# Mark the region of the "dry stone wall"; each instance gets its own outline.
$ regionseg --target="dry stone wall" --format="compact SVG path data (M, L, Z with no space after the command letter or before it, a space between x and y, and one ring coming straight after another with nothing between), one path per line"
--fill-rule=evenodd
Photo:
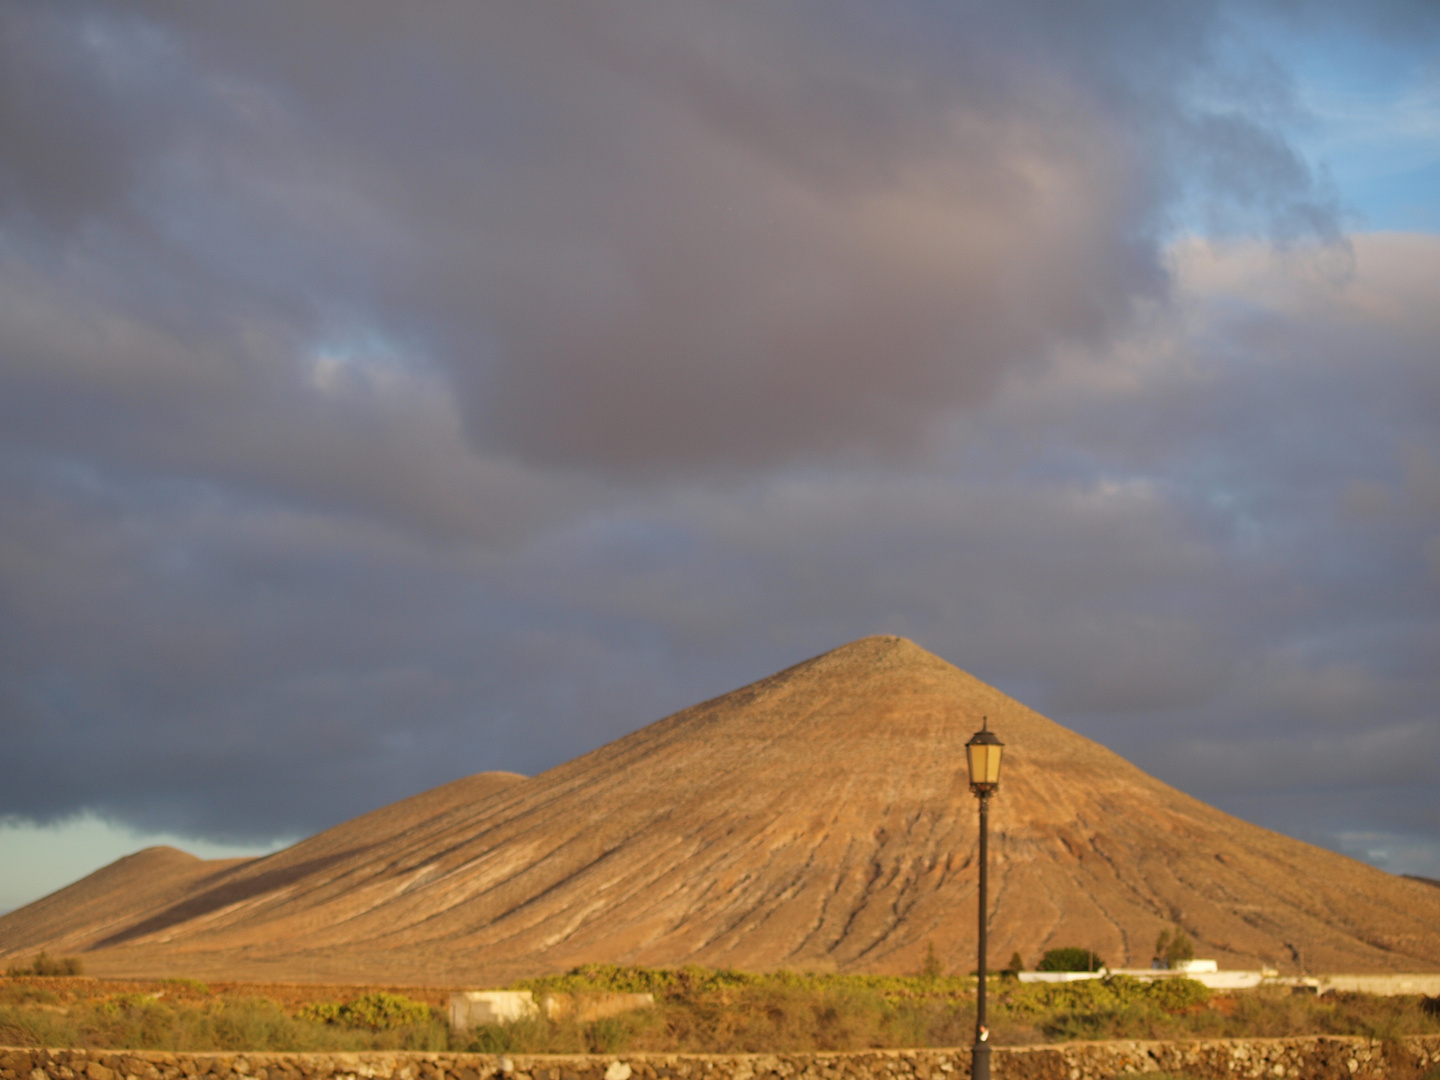
M0 1080L962 1080L970 1074L967 1050L868 1051L843 1053L754 1054L503 1055L413 1052L324 1053L175 1053L147 1051L0 1049ZM1433 1080L1440 1077L1440 1037L1428 1036L1385 1042L1343 1037L1165 1042L1124 1041L993 1048L992 1070L996 1080L1100 1080L1149 1073L1206 1080L1284 1080Z

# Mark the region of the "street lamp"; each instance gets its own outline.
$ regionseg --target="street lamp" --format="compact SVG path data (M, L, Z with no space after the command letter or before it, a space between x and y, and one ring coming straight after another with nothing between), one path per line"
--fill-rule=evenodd
M976 1035L972 1053L972 1080L990 1080L990 1057L989 1034L986 1025L988 808L989 797L997 790L1003 745L995 734L988 730L988 718L983 718L981 731L975 733L966 745L971 790L979 799L979 823L978 978Z

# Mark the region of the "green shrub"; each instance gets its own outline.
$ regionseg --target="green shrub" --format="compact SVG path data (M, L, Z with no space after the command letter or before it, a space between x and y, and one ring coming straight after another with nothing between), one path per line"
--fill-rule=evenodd
M228 1000L202 1014L205 1021L196 1025L192 1035L199 1041L209 1043L217 1049L234 1051L267 1048L327 1049L325 1043L329 1041L302 1019L288 1015L280 1004L264 997L241 997Z
M944 972L942 963L939 958L933 942L928 942L925 957L920 974L920 978L932 982L942 976Z
M547 993L582 994L588 992L652 993L658 1001L688 1001L711 994L729 994L769 987L787 987L817 993L840 989L871 991L889 1000L923 997L953 998L974 990L973 977L941 975L933 979L909 976L805 973L782 970L762 974L723 969L707 969L696 966L669 969L633 967L605 964L588 964L573 969L567 973L517 981L510 988L531 990L538 998Z
M1175 978L1151 981L1120 975L1063 983L1023 983L1000 997L996 1013L1035 1024L1040 1033L1051 1039L1152 1038L1211 1033L1202 1022L1198 1024L1178 1015L1209 1000L1209 990L1194 980Z
M298 1018L324 1024L332 1025L341 1024L340 1015L343 1007L340 1003L332 1002L317 1002L302 1006L297 1014Z
M78 1028L82 1045L121 1049L141 1049L172 1042L176 1027L176 1011L153 996L139 993L126 993L71 1009L69 1015Z
M1151 983L1146 993L1147 1000L1164 1010L1170 1012L1177 1012L1207 1003L1213 995L1210 989L1195 979L1177 978L1156 979Z
M373 1032L393 1030L426 1023L431 1017L430 1007L402 995L383 992L373 992L344 1004L316 1003L303 1007L298 1014L301 1018L328 1024L367 1029Z
M55 1004L59 1002L59 996L49 988L14 982L0 984L0 1004Z
M76 1003L62 1009L21 1005L0 1007L0 1045L27 1046L61 1046L182 1051L348 1051L382 1049L442 1050L448 1049L448 1030L423 1007L422 1021L385 1030L334 1025L289 1015L276 1001L255 997L235 997L207 1001L199 1005L172 1005L151 994L128 993Z
M586 1050L590 1053L601 1054L617 1053L627 1050L633 1040L634 1030L627 1017L622 1015L600 1019L588 1025L585 1031Z
M1155 949L1155 960L1165 965L1166 968L1174 968L1178 962L1192 960L1194 956L1194 948L1191 940L1182 929L1177 928L1173 930L1163 930L1158 937Z
M1106 962L1090 950L1078 947L1063 947L1047 951L1037 967L1038 972L1098 972L1107 967Z
M547 1037L553 1025L539 1018L516 1020L509 1023L480 1025L460 1034L452 1048L468 1052L495 1054L527 1052L536 1053L557 1051L551 1049Z
M160 981L163 987L187 991L192 994L200 996L207 996L211 995L211 989L205 982L187 978L167 978Z
M5 1006L0 1006L0 1045L15 1047L61 1047L81 1045L74 1025L65 1014L46 1009Z
M1110 977L1059 983L1035 983L1021 984L1000 999L1002 1006L1021 1016L1035 1017L1045 1013L1064 1011L1094 1012L1122 1008L1143 999L1146 987L1141 980L1126 976Z

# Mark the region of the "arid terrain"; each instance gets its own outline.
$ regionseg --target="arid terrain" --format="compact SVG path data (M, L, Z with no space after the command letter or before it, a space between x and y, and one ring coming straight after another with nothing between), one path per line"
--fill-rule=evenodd
M1007 745L1001 788L991 804L991 955L1000 964L1018 949L1028 966L1057 944L1089 946L1115 966L1148 964L1158 931L1179 925L1221 966L1340 972L1440 970L1440 890L1239 821L1176 790L902 638L864 639L656 723L538 776L482 773L377 810L260 859L206 862L165 847L140 852L0 919L0 962L48 953L81 956L93 975L427 985L494 984L590 962L909 973L919 969L931 944L950 971L974 968L977 816L964 771L963 744L985 717Z

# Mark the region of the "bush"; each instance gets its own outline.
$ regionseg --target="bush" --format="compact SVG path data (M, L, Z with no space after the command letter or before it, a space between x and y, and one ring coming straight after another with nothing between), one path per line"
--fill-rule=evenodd
M16 982L0 983L0 1004L57 1004L60 999L54 991L45 987Z
M81 1045L67 1016L49 1009L0 1006L0 1045L12 1047L60 1047Z
M765 973L752 973L727 969L706 969L694 965L671 969L634 967L606 964L587 964L573 969L567 973L518 981L509 988L531 990L537 999L547 993L583 994L593 992L653 993L657 1001L693 1001L708 995L732 995L765 988L791 988L817 994L840 990L872 992L888 1000L906 1000L918 997L952 998L974 990L971 977L941 975L935 978L880 975L802 973L783 970Z
M1174 968L1177 963L1194 959L1194 948L1191 940L1182 929L1176 928L1173 932L1169 930L1162 931L1157 940L1154 959L1168 968Z
M212 993L209 985L202 981L188 978L168 978L161 980L161 985L167 989L181 990L197 996L208 997Z
M549 1053L701 1050L720 1053L775 1050L850 1049L961 1044L973 1030L973 979L953 976L892 976L714 971L694 967L664 970L588 964L565 975L525 981L517 986L536 993L651 992L657 1006L585 1024L528 1020L466 1032L467 1049L491 1052Z
M198 1022L188 1031L186 1041L204 1042L224 1050L290 1047L310 1049L327 1049L328 1032L318 1032L301 1018L290 1017L276 1001L261 997L243 997L224 1002L220 1007L205 1011L195 1018Z
M1122 1036L1140 1026L1161 1020L1163 1014L1180 1013L1210 1001L1210 990L1198 981L1181 978L1167 978L1150 981L1127 976L1115 975L1103 978L1064 983L1041 983L1023 984L1002 997L1000 1005L1016 1017L1040 1019L1045 1031L1059 1019L1074 1024L1084 1017L1085 1037L1100 1037L1103 1031Z
M1107 968L1105 961L1090 950L1078 947L1063 947L1047 951L1037 967L1038 972L1075 972L1100 971Z
M1196 980L1185 978L1161 978L1151 982L1146 995L1147 1000L1168 1012L1179 1012L1208 1002L1212 996L1210 989Z
M933 942L929 942L919 978L933 982L944 974L943 966L938 956Z
M424 1023L432 1018L429 1007L402 995L380 992L373 992L344 1004L316 1003L302 1007L298 1015L302 1018L328 1024L367 1029L373 1032L393 1030Z
M421 1022L379 1031L360 1027L347 1027L289 1015L277 1001L257 997L236 997L210 1000L199 1005L169 1004L155 994L125 993L71 1004L68 1008L0 1005L0 1046L55 1046L182 1051L274 1051L447 1050L448 1030L426 1012Z
M7 968L6 975L10 977L25 976L75 976L83 974L83 964L80 958L74 957L51 958L42 950L32 961L28 967L14 966Z
M578 1039L563 1037L557 1038L559 1028L572 1026L551 1023L542 1018L534 1017L501 1024L480 1025L458 1034L452 1049L470 1052L491 1054L512 1053L545 1053L578 1052Z
M571 994L632 987L656 993L657 1006L587 1023L538 1017L453 1034L422 1004L396 994L366 994L349 1002L312 1005L295 1017L274 1000L230 996L193 997L199 986L167 981L150 984L147 993L114 993L98 982L45 983L7 980L0 984L0 1046L59 1046L198 1051L476 1050L493 1053L770 1052L965 1045L974 1029L974 982L971 978L878 976L625 968L605 966L534 981ZM1226 994L1224 1004L1207 1007L1208 991L1196 981L1177 977L1146 979L1112 975L1064 983L1022 983L1014 979L992 984L990 1024L994 1045L1012 1045L1058 1039L1203 1038L1309 1035L1361 1035L1382 1041L1418 1034L1440 1034L1440 1022L1420 995L1387 998L1361 994L1294 995L1280 986Z

